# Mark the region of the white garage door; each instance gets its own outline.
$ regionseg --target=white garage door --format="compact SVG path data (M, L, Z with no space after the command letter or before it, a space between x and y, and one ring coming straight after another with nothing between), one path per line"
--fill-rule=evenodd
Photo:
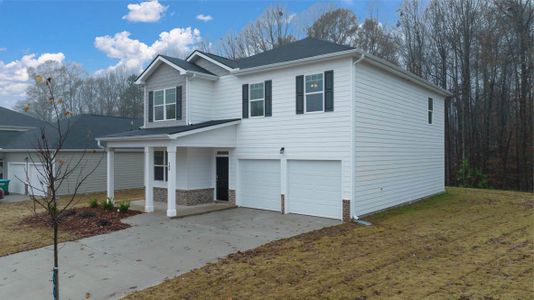
M337 161L288 160L288 212L316 216L341 219L342 215L341 171L341 162Z
M28 174L26 174L26 163L22 162L13 162L8 164L8 178L10 181L9 187L10 193L21 194L26 194L26 187L27 179L29 179L29 182L33 188L28 187L28 193L32 193L36 195L44 195L44 189L39 181L40 174L39 170L43 171L43 167L39 164L29 164Z
M238 202L239 206L262 209L280 211L281 207L280 197L281 193L280 164L280 160L239 160L239 183Z

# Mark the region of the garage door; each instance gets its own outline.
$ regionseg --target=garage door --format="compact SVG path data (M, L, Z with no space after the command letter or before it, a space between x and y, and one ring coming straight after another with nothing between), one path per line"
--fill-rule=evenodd
M239 187L238 202L239 206L277 211L281 211L281 205L280 198L281 192L280 181L280 160L239 160Z
M342 215L341 171L341 162L335 161L288 160L288 212L316 216L341 219Z
M13 162L8 164L8 178L10 181L9 189L11 193L20 194L26 194L26 183L28 178L33 189L28 188L28 193L32 192L36 195L44 195L44 189L38 180L40 175L39 170L43 170L42 166L38 164L29 164L28 174L26 174L26 163L22 162Z

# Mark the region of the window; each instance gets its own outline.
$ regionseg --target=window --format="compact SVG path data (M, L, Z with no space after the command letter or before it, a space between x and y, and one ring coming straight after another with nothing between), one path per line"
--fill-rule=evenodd
M317 74L309 75L305 76L305 106L306 112L310 112L323 111L324 109L324 91L323 76L322 72Z
M154 151L154 180L161 181L167 181L168 165L167 166L168 159L167 152L165 151Z
M433 100L432 98L428 98L428 124L432 124L433 105Z
M264 116L265 97L264 88L264 84L263 82L261 83L251 84L250 86L249 93L250 113L250 117L253 117Z
M174 120L176 117L176 88L172 88L164 90L154 91L154 117L153 115L155 121L170 120Z
M0 179L4 178L3 177L3 161L4 160L0 159Z

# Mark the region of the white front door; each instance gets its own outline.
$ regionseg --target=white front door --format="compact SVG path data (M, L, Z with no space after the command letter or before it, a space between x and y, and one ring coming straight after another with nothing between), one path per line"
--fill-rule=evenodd
M239 160L238 164L239 174L239 181L237 203L239 206L277 211L281 211L281 204L280 195L281 197L280 160L274 160L260 159L250 160Z
M323 217L341 219L342 215L341 168L341 161L288 160L288 193L287 208L289 213L293 213Z

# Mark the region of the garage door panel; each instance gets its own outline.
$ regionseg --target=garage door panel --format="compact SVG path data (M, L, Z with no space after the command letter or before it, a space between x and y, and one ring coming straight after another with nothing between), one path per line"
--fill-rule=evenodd
M341 161L291 160L288 160L288 211L294 213L333 218L340 219L342 214L341 173Z
M28 192L37 195L45 195L45 189L41 183L39 179L43 176L44 172L44 167L39 164L30 164L15 162L8 164L8 179L11 179L9 188L11 193L20 194L26 194L26 183L29 179L30 186L28 188ZM26 174L27 167L28 165L28 171Z
M238 203L240 206L254 208L280 211L280 161L278 160L239 160L239 186Z

